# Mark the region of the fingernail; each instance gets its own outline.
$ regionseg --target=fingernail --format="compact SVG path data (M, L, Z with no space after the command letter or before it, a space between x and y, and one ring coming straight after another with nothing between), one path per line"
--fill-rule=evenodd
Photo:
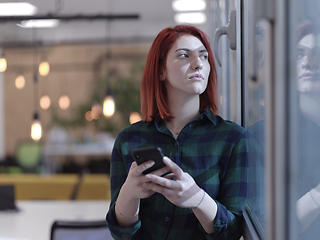
M147 164L146 167L148 167L148 168L154 165L155 164L154 160L153 162Z

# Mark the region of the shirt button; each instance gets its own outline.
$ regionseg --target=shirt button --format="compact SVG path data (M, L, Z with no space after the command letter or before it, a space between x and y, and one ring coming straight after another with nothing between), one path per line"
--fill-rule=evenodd
M189 127L190 128L192 128L192 124L190 122Z
M165 221L168 222L169 221L169 217L165 217Z

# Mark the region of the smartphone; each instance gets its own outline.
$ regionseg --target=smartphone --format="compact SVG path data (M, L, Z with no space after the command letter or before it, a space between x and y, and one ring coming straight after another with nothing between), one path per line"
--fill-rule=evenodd
M164 156L160 147L147 147L145 148L139 148L132 150L132 152L131 153L134 159L137 163L139 165L149 160L153 160L155 163L153 166L146 170L141 173L143 174L147 174L161 168L166 166L163 162L163 160L162 160Z

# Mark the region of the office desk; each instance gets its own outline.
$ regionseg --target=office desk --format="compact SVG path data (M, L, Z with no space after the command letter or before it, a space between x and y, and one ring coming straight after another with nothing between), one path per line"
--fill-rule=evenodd
M104 220L109 207L110 201L17 201L17 205L20 210L19 212L0 211L0 240L49 240L50 238L51 225L56 220Z

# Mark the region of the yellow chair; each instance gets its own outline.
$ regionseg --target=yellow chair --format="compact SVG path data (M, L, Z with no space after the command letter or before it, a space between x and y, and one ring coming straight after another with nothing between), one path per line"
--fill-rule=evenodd
M0 185L6 185L10 184L15 186L16 200L69 200L74 187L77 182L77 174L56 174L52 175L30 174L0 174Z
M78 174L54 174L50 175L32 174L0 174L0 185L15 185L15 190L16 200L110 200L110 177L105 174L84 174L80 180Z

